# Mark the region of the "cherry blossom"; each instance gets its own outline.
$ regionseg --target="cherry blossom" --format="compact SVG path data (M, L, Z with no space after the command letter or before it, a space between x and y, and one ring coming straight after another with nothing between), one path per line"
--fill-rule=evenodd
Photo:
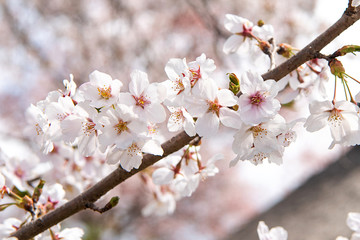
M235 52L241 47L242 49L247 50L251 48L251 42L256 38L267 41L273 36L273 27L270 25L263 25L262 27L256 26L251 22L247 19L242 17L230 14L225 14L225 21L224 25L227 30L234 34L228 38L224 44L223 51L227 54Z
M323 128L328 125L330 129L333 140L329 148L333 148L335 144L352 145L358 139L354 138L354 133L356 133L359 131L360 121L358 114L358 107L354 104L347 101L339 101L334 104L330 101L317 101L309 105L310 115L303 126L309 131L312 132L317 131Z
M9 235L18 229L19 229L22 223L22 221L16 218L11 218L13 217L5 219L3 223L0 223L0 235L1 239L8 239L6 238L10 236Z
M352 2L352 6L355 7L359 6L360 4L360 0L353 0Z
M182 130L180 129L184 129L186 133L190 136L194 136L196 134L195 127L195 123L192 116L190 115L184 107L168 107L168 108L171 113L168 120L167 126L169 131L172 132L176 132Z
M354 212L353 212L348 213L348 214L346 222L348 227L352 230L354 231L354 232L351 237L350 240L359 240L360 238L360 213ZM349 239L345 237L340 236L335 239L337 240L349 240Z
M279 102L275 97L277 96L278 90L277 82L273 80L268 80L264 81L262 77L258 73L252 72L247 72L242 75L240 85L240 90L242 94L239 98L238 102L239 108L239 113L242 121L247 124L252 125L256 125L260 123L268 120L275 116L279 110L281 106Z
M114 105L118 99L119 93L121 88L123 84L117 79L113 80L111 76L105 73L96 70L89 75L90 82L82 84L79 88L80 93L85 100L89 100L91 106L98 108Z
M120 161L121 167L127 171L131 171L131 169L135 168L137 169L141 165L143 156L143 152L161 156L163 153L161 146L156 142L150 139L141 138L143 139L138 138L137 141L133 141L127 148L121 150L115 147L109 150L107 157L107 162L110 164L115 164Z
M155 215L156 216L162 216L166 215L171 214L175 211L176 206L176 202L175 197L172 193L161 187L157 186L155 189L152 200L142 209L142 214L145 216Z
M96 109L89 106L89 102L85 101L86 102L81 102L75 106L73 113L61 122L61 130L63 135L63 139L72 143L76 142L78 147L81 154L85 156L90 156L94 154L98 147L98 133L95 121L95 118L97 118L98 113Z
M163 83L167 90L167 97L164 102L166 105L173 106L182 106L184 99L190 92L191 88L189 67L187 66L186 59L173 58L169 60L165 67L165 71L169 79L163 82Z
M248 160L256 165L262 163L266 158L270 162L281 164L284 148L290 145L291 141L296 140L295 132L291 131L293 124L287 125L284 118L277 114L274 118L266 122L261 123L255 126L247 125L242 125L234 136L234 141L232 147L233 151L238 155L230 162L230 166L234 166L239 160Z
M286 230L282 227L276 227L272 228L269 230L268 226L262 221L260 221L257 228L257 232L259 237L259 240L287 240L288 236L288 234Z
M136 115L132 112L131 108L124 105L117 105L113 107L115 108L110 108L105 111L101 112L97 121L99 124L98 130L102 132L99 136L100 149L104 152L108 146L112 146L112 144L116 144L117 147L121 149L125 149L129 147L133 142L137 138L142 134L146 134L147 130L147 125L138 119Z
M131 81L129 84L129 93L121 93L119 101L123 104L133 107L134 113L138 115L139 119L143 121L149 121L155 123L160 123L166 120L166 115L165 110L161 103L166 97L166 90L164 86L156 83L149 84L148 75L144 72L136 70L131 73Z
M189 104L187 109L192 116L198 118L195 124L196 132L201 136L207 137L212 136L217 133L219 126L220 122L226 126L235 128L238 123L240 118L236 111L227 108L233 106L237 103L235 96L230 90L224 89L219 90L213 81L208 81L207 83L198 83L202 85L200 95L192 100L188 100Z

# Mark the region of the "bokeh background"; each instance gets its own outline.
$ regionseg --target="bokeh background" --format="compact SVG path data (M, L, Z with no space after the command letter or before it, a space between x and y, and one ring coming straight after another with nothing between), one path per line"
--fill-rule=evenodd
M69 79L69 74L73 74L78 85L88 80L88 75L94 70L100 70L126 83L132 70L139 69L147 72L152 82L167 80L164 68L169 58L185 58L190 62L202 53L215 60L217 66L216 77L220 81L226 80L226 72L241 73L249 68L263 69L248 56L226 55L222 53L222 46L229 34L223 27L224 16L228 13L237 14L255 22L261 19L274 26L276 43L285 42L299 48L303 47L338 19L347 6L347 0L288 1L284 0L184 0L180 1L170 0L80 0L76 1L64 0L1 0L0 5L0 146L1 150L10 156L21 154L19 144L28 144L22 133L26 123L24 113L29 105L45 98L48 92L62 87L62 79ZM232 136L223 130L218 138L203 140L202 153L205 159L221 151L226 157L218 165L220 172L216 177L207 179L191 197L183 199L177 203L177 210L173 215L165 217L141 217L141 208L147 203L149 196L139 177L134 177L115 189L113 193L120 195L120 202L116 210L99 215L87 212L74 216L64 224L71 226L82 226L86 232L86 239L224 239L256 215L267 210L286 196L314 174L319 172L346 152L347 148L336 147L332 150L327 149L331 141L327 129L310 135L299 126L297 142L286 149L283 165L265 164L257 167L247 162L240 162L233 169L227 166L234 156L231 150ZM323 53L331 53L345 44L360 44L360 25L356 24L325 49ZM307 114L307 103L300 103L282 112L288 120L296 118L301 114ZM349 75L360 78L358 70L359 59L350 55L343 62ZM345 212L341 223L346 230ZM329 84L333 83L331 76Z

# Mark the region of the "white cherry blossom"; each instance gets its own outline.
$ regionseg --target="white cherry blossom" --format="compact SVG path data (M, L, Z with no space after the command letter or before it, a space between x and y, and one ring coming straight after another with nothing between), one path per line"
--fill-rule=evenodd
M120 90L123 84L118 79L113 80L111 76L105 73L96 70L89 75L90 82L84 83L79 87L79 91L83 98L90 101L90 105L94 107L99 108L107 106L111 106L117 102Z
M240 119L238 113L228 107L234 106L237 102L236 98L230 90L224 89L219 90L213 81L205 82L200 82L201 88L200 95L188 100L187 109L191 115L198 118L195 124L196 132L201 136L207 137L212 136L216 134L219 128L220 122L227 127L231 127L235 128L238 123Z
M359 6L360 4L360 0L353 0L352 2L352 6L355 7Z
M9 235L19 229L22 223L19 219L11 217L6 219L5 219L3 223L0 223L0 235L1 239L7 239L8 236L9 238Z
M230 162L230 166L234 166L239 160L248 160L256 165L262 163L266 158L270 162L281 164L284 147L288 146L295 137L287 125L284 118L277 114L273 119L255 126L242 125L234 136L234 141L232 147L233 151L238 155Z
M155 189L152 200L142 209L142 215L147 216L153 215L158 216L163 216L171 214L175 211L176 205L176 201L175 197L170 191L166 191L166 190L159 186L158 185Z
M352 145L358 139L354 136L354 132L356 136L360 128L360 120L358 114L358 107L354 104L347 101L339 101L334 104L330 101L315 101L309 105L310 115L303 126L310 132L318 131L326 126L329 126L333 140L329 148L332 148L336 144L348 145Z
M281 106L279 101L275 98L278 93L278 88L277 83L273 80L268 80L264 81L260 74L253 72L247 72L242 75L240 83L240 90L242 94L239 98L238 102L239 108L239 113L241 118L244 123L251 125L256 125L260 123L268 120L275 116L280 109Z
M184 107L168 107L168 108L171 113L168 120L167 126L169 131L172 132L176 132L182 130L180 129L184 129L186 133L190 136L194 136L196 134L195 127L195 123L192 116L190 115Z
M136 115L132 112L131 108L124 105L117 105L113 107L115 108L110 108L100 114L97 123L97 128L102 132L99 136L100 149L104 152L108 146L112 146L114 144L122 150L128 148L139 135L144 135L147 131L147 125L143 122L138 119Z
M153 123L160 123L166 120L166 113L164 108L161 103L165 99L166 95L166 90L163 85L156 83L149 84L148 77L146 73L138 70L131 72L131 81L129 84L129 93L121 93L119 101L123 104L133 107L134 113L138 115L139 119L145 122L149 121Z
M95 121L98 113L96 109L90 106L88 101L84 101L86 102L81 102L75 106L73 114L64 119L61 123L61 130L63 135L63 139L72 143L77 142L78 147L81 154L85 156L90 156L94 154L98 147L98 133Z
M167 90L167 97L164 102L166 105L173 106L182 106L183 104L184 98L190 94L191 87L190 80L190 75L189 68L185 59L174 58L169 60L165 67L165 71L169 79L163 82L163 83Z
M270 39L273 35L273 27L270 25L263 25L262 27L256 26L249 20L232 14L225 14L225 21L224 25L227 30L233 33L226 41L223 47L223 51L227 54L232 53L237 51L240 47L246 51L250 49L251 47L255 46L256 40L255 42L254 36L266 41Z
M282 227L276 227L272 228L269 230L268 226L262 221L260 221L257 228L257 232L259 237L259 240L287 240L288 236L288 234L286 230Z

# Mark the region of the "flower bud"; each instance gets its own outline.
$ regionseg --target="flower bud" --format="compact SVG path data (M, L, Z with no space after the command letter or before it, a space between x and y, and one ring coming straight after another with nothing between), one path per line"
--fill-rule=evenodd
M260 28L261 27L266 23L262 20L258 20L257 24Z
M294 55L294 51L293 53L294 48L290 45L285 43L282 43L278 45L278 49L277 52L280 56L281 55L286 58L289 58Z
M44 186L45 182L45 181L40 179L39 184L35 187L32 197L33 202L36 203L37 203L37 202L39 199L42 193L42 190Z
M354 45L346 45L339 49L334 53L334 56L343 56L348 53L353 53L354 55L354 52L359 52L360 50L360 46Z
M235 96L240 90L240 83L238 77L233 73L227 73L227 74L229 77L230 82L229 83L229 90L233 92Z
M329 64L328 62L330 69L331 73L336 76L342 78L343 78L343 74L345 73L345 70L341 62L336 59L332 59L334 60L329 61Z

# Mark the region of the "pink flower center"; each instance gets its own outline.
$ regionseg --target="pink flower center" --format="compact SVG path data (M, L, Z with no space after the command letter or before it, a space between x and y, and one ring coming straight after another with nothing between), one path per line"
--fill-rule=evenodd
M140 108L144 109L145 105L152 103L148 100L142 95L139 97L133 96L134 100L135 98L136 105L142 107Z
M259 106L263 101L264 103L265 99L263 95L258 91L257 92L249 97L250 102L252 105Z
M252 27L249 27L249 28L245 26L247 25L243 24L243 31L235 34L240 35L244 37L244 41L246 38L246 37L253 38L252 29Z
M217 98L213 101L208 101L209 109L208 107L208 112L212 112L216 114L218 117L219 115L219 111L221 107L222 106L218 103L218 99Z
M191 69L189 69L189 70L191 74L190 78L191 77L190 81L192 88L195 85L197 81L201 78L200 67L200 65L197 70Z
M344 118L341 113L343 111L335 108L331 110L330 115L328 118L329 123L333 125L334 126L340 126L342 122L344 119Z
M25 174L25 173L22 168L18 167L17 167L14 172L14 173L17 177L22 178Z

